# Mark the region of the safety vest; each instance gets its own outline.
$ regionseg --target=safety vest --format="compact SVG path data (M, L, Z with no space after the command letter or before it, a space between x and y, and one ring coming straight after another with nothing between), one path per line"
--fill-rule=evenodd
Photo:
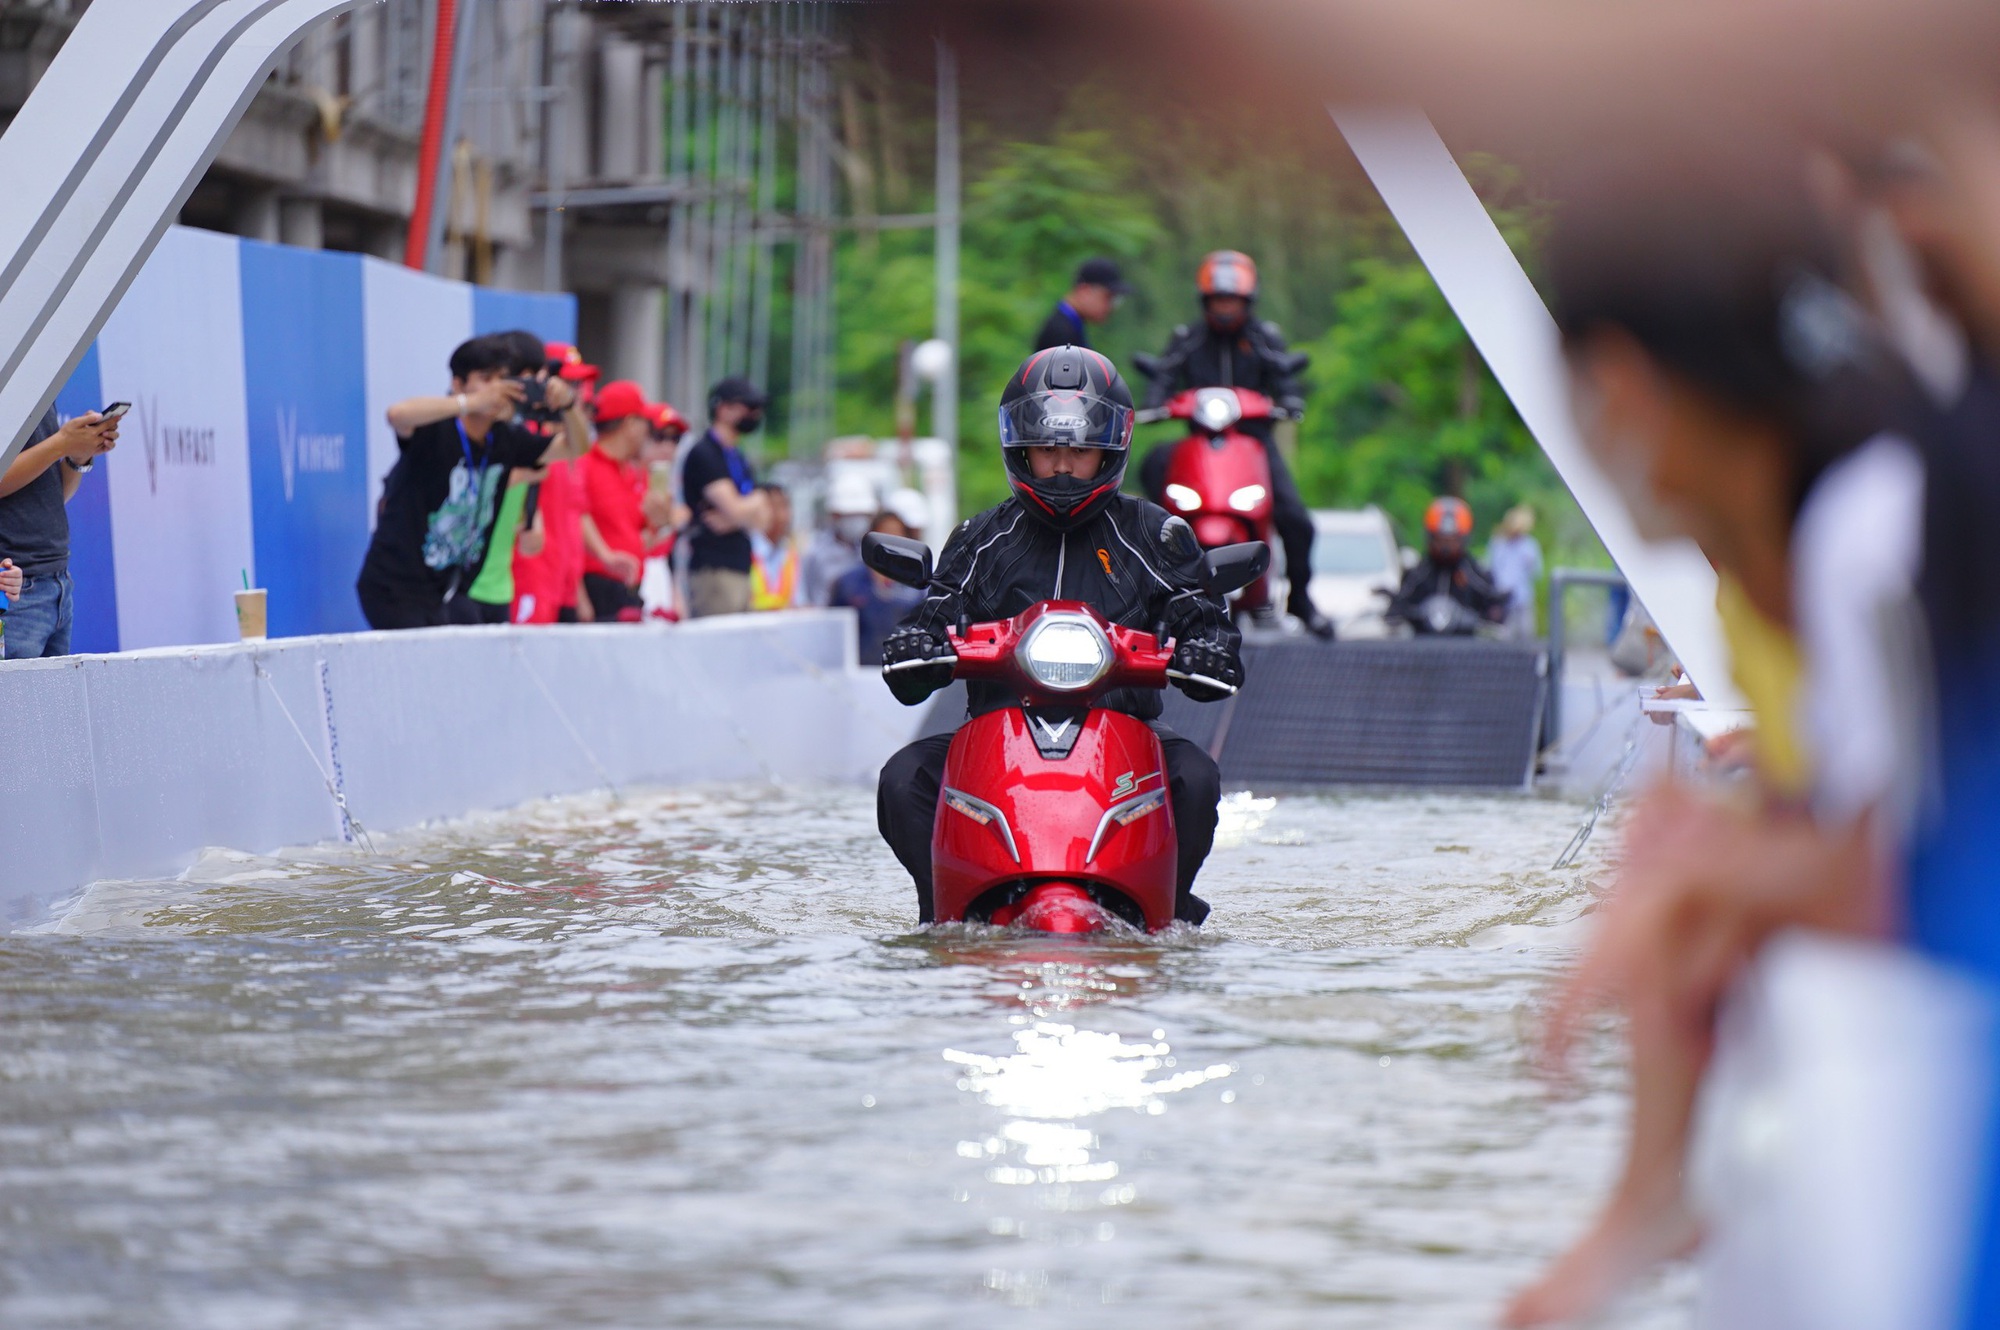
M751 601L753 610L767 610L788 608L793 605L797 585L799 561L795 541L786 540L782 558L777 562L775 579L769 561L763 557L754 557L752 570Z

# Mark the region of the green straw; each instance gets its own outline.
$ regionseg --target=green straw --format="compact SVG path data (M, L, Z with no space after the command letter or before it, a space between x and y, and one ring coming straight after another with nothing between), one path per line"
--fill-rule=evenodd
M246 591L251 590L246 569L241 570L243 589Z

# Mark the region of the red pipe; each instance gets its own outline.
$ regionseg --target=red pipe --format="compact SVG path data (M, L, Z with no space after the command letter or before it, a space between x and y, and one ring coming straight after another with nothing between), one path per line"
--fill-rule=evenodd
M418 168L416 194L406 242L406 267L425 270L433 209L437 206L436 189L454 54L456 0L437 0L436 25Z

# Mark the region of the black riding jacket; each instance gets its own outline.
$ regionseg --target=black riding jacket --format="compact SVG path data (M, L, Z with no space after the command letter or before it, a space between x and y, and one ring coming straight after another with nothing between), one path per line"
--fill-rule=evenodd
M1424 602L1439 594L1456 600L1477 616L1494 621L1504 620L1508 595L1496 587L1487 571L1467 553L1454 563L1441 562L1427 553L1418 563L1408 570L1386 613L1390 618L1413 619Z
M1189 388L1218 386L1244 388L1263 393L1282 406L1296 411L1304 404L1295 376L1280 373L1276 360L1289 351L1277 324L1252 318L1234 334L1217 333L1204 322L1177 327L1160 357L1161 373L1149 382L1144 405L1157 408L1174 394Z
M1059 599L1086 602L1114 623L1151 632L1162 619L1175 641L1199 641L1223 651L1240 666L1240 638L1221 603L1204 589L1202 551L1185 521L1142 499L1117 493L1101 512L1078 528L1061 534L1028 514L1014 497L961 523L947 543L934 578L951 591L934 591L904 621L904 627L921 627L942 642L963 618L971 624L1008 618L1043 600ZM1119 689L1105 695L1100 705L1149 721L1161 715L1162 703L1157 689ZM1016 695L996 683L972 682L967 686L973 716L1014 704Z

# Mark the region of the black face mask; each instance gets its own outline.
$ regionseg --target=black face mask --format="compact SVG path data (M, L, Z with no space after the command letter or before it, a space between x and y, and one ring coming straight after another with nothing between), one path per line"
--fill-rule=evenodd
M763 415L760 411L750 413L740 417L736 423L735 428L739 434L748 434L757 431L763 423Z

